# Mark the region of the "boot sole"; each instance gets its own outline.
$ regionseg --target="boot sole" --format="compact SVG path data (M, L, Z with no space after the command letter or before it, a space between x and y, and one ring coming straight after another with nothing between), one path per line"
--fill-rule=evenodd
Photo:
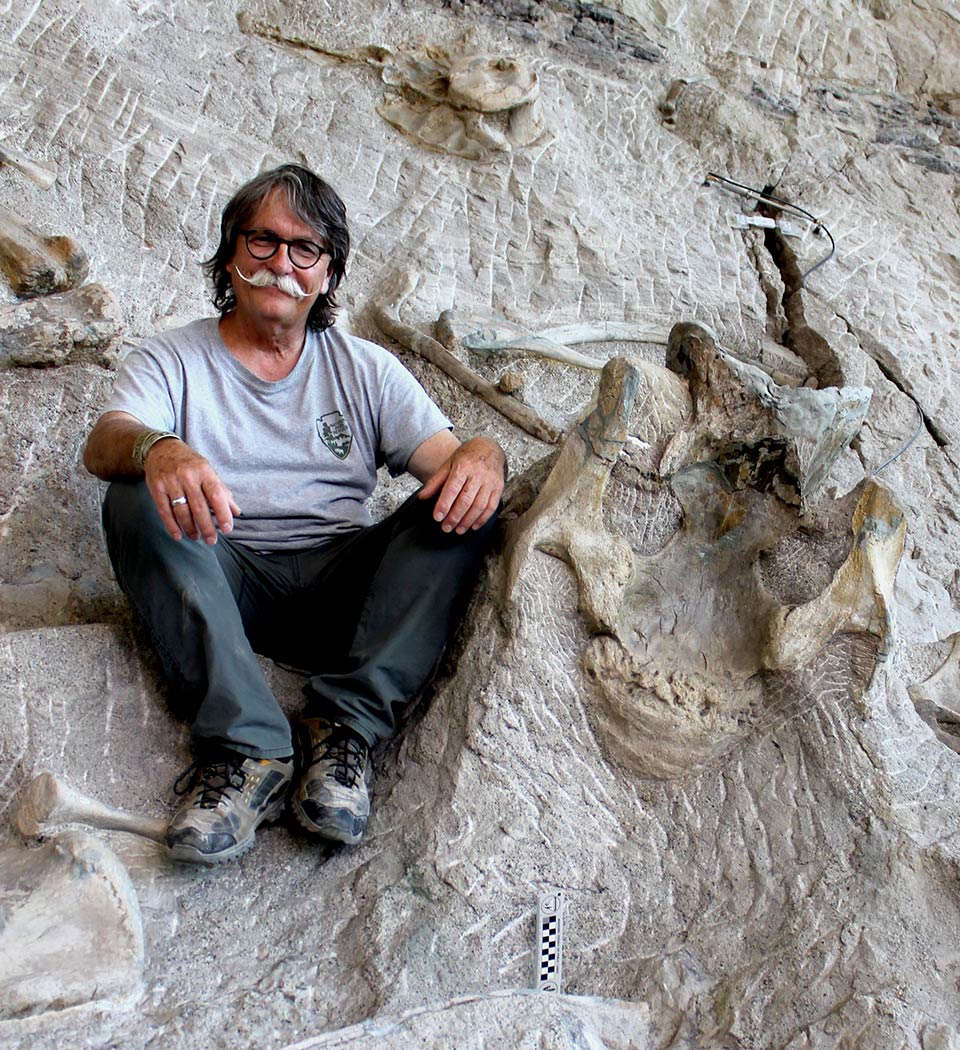
M180 844L166 847L167 855L175 861L208 867L214 867L233 860L249 851L255 843L257 829L261 826L278 820L283 813L285 798L280 798L266 809L263 816L255 824L248 837L242 840L229 849L211 854L205 854L192 847Z
M309 818L302 808L299 799L292 797L290 804L291 811L299 826L311 836L325 841L336 842L348 845L355 845L361 842L364 832L363 830L358 833L351 833L337 824L318 824Z

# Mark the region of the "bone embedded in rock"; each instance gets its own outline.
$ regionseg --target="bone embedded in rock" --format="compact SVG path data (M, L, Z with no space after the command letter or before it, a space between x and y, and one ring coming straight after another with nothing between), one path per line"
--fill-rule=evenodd
M104 830L124 831L161 843L165 841L167 821L128 813L85 796L64 784L48 772L39 775L25 786L18 799L11 817L12 826L24 840L34 840L47 836L52 829L71 824L82 824Z
M641 381L637 369L626 359L616 358L608 362L601 375L595 406L568 436L553 467L532 506L508 528L504 556L504 606L510 608L521 571L535 548L568 562L577 578L580 595L579 610L593 632L614 632L626 586L633 572L633 556L628 543L610 534L603 523L602 500L606 483L626 440L631 410Z
M0 309L0 368L16 366L56 366L68 363L90 362L110 368L115 367L119 359L124 330L117 302L111 291L101 284L89 284L67 292L41 297Z
M8 165L27 177L42 189L50 189L56 181L56 172L6 145L0 145L0 165Z
M893 649L895 634L893 583L904 547L907 519L888 490L874 482L866 482L853 516L853 549L824 592L811 601L792 608L782 607L771 622L768 638L763 648L763 663L768 669L791 670L805 664L839 631L869 632L881 638L881 654L889 654Z
M504 394L457 359L438 341L404 323L399 315L402 304L415 288L418 280L417 275L410 271L393 271L381 289L380 297L371 307L374 318L382 331L408 349L424 357L462 385L465 389L481 398L531 435L551 444L560 441L561 432L546 422L531 409L516 399Z
M13 1025L51 1019L69 1008L120 1001L137 989L144 967L144 933L139 903L128 873L115 854L95 838L72 830L32 850L19 846L0 848L0 1022ZM6 1045L31 1045L28 1038L10 1044L5 1038L12 1034L0 1025L0 1039Z
M834 462L860 430L873 394L867 387L831 387L821 390L779 386L763 369L734 357L718 347L712 333L701 324L682 322L670 330L666 366L687 380L694 404L695 424L688 430L677 434L664 454L660 469L672 474L685 465L702 461L716 462L736 486L750 485L775 492L788 503L808 505L820 494Z
M85 253L73 240L65 236L47 236L5 209L0 209L0 268L6 276L14 292L23 299L66 291L79 285L87 275L88 261Z

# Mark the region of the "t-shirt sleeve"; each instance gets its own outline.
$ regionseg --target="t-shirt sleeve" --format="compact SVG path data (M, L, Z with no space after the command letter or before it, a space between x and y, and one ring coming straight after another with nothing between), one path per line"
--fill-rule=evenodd
M132 415L148 426L181 434L182 423L178 409L182 399L176 388L178 384L179 370L163 363L162 355L148 343L130 352L121 363L112 394L104 411L122 411Z
M399 361L389 355L382 377L379 421L380 443L379 457L393 477L405 473L410 457L423 442L442 430L453 428L453 424L430 398L416 379Z

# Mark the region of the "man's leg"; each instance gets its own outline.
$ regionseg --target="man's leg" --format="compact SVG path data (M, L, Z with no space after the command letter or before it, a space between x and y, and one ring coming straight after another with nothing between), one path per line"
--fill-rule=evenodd
M102 511L108 549L119 584L150 635L173 693L196 708L194 732L198 749L223 746L252 757L286 757L292 752L288 721L267 685L248 639L238 603L243 602L251 630L256 630L256 610L249 597L265 587L255 574L250 553L221 536L214 547L185 538L175 542L167 533L143 482L115 482L109 486Z
M210 865L234 858L253 845L257 826L281 812L293 773L289 724L266 683L243 627L257 628L257 602L253 596L267 596L271 583L269 571L258 571L257 556L221 537L213 547L186 539L175 541L166 533L144 482L114 482L104 500L103 519L108 548L118 582L150 634L171 689L196 707L194 730L198 759L191 791L170 824L166 844L175 859ZM238 601L248 614L242 618Z
M328 595L364 591L345 657L335 670L318 669L308 683L308 715L324 715L354 729L371 747L393 736L399 711L421 690L463 614L493 534L495 517L479 530L461 536L443 532L432 518L432 504L413 497L385 520L355 536L337 554L335 563L327 569L316 593L318 602Z
M495 520L463 536L444 533L432 518L432 504L411 498L389 518L325 552L317 560L308 602L327 611L335 601L340 623L329 631L343 636L345 654L334 668L318 669L306 688L308 699L301 744L306 769L292 800L294 814L306 829L324 838L350 843L360 841L369 811L364 775L368 748L392 736L400 709L417 694L432 671L462 615L492 537ZM303 639L304 661L309 660L310 639Z

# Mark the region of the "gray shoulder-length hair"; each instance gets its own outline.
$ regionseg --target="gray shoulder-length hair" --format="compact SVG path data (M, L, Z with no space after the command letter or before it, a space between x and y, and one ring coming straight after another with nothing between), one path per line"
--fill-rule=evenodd
M307 319L307 328L320 332L333 323L337 304L334 295L344 276L349 248L349 234L344 203L334 189L320 177L300 165L286 164L260 174L240 188L226 206L222 215L220 243L214 255L202 265L213 284L213 303L223 317L236 307L236 299L227 265L233 258L241 230L245 229L262 202L274 191L282 192L287 204L302 221L314 229L329 251L331 278L327 292L318 297Z

